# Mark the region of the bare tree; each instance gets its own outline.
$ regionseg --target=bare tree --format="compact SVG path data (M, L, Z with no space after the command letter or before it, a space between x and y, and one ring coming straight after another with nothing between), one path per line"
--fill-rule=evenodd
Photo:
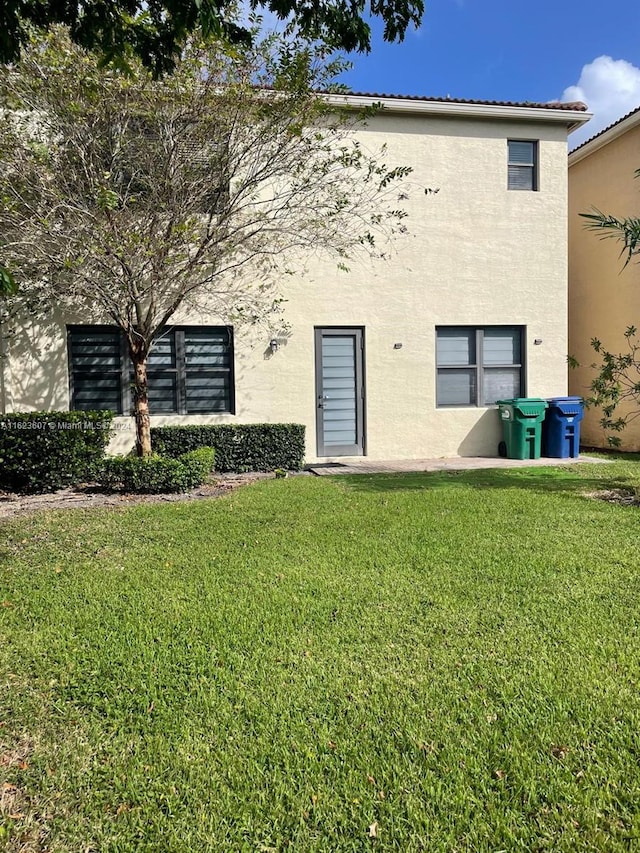
M151 453L147 361L153 342L178 309L187 304L205 305L225 322L256 321L272 310L281 297L274 285L277 273L312 252L330 253L343 266L355 252L376 252L375 236L404 228L397 181L411 170L406 167L390 168L364 149L353 132L362 116L330 108L318 90L327 90L340 66L312 47L294 50L276 35L248 48L229 47L217 42L191 41L171 76L158 82L139 64L127 75L101 68L98 58L75 46L61 27L32 43L18 64L0 72L0 103L5 115L0 127L0 256L19 282L17 301L54 305L88 318L107 318L124 331L134 372L134 402L138 454Z

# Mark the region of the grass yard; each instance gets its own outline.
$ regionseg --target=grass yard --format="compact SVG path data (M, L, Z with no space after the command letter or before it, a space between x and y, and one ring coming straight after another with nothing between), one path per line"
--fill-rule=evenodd
M640 509L585 498L583 492L639 482L637 461L612 461L599 465L457 473L267 480L213 501L43 514L0 525L0 848L9 852L140 853L411 851L492 851L628 851L640 849Z

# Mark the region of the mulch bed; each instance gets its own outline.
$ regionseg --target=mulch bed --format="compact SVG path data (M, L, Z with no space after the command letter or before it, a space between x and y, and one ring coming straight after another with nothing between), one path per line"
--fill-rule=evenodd
M615 489L601 490L587 493L587 497L594 499L626 506L640 506L640 494L637 494L635 490L622 488Z
M126 494L101 491L92 485L63 489L50 494L28 495L0 492L0 520L7 519L22 515L51 510L103 507L121 507L139 504L169 502L180 502L220 497L240 487L262 479L274 478L274 473L254 473L217 475L211 482L186 493L156 494Z

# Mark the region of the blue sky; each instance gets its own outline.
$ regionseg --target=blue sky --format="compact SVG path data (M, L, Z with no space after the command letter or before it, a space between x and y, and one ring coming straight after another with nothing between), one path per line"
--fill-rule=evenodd
M532 2L497 0L426 0L425 16L419 30L408 33L404 43L390 45L382 42L380 26L374 23L373 51L368 55L350 55L353 67L341 77L354 91L494 100L539 101L582 99L587 102L595 117L586 126L570 136L570 148L640 105L640 39L637 23L637 1L625 0L611 5L593 0L539 0Z

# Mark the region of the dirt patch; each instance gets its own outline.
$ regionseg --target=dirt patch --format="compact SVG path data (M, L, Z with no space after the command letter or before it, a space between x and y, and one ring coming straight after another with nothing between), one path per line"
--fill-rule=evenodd
M22 515L51 510L103 507L120 507L148 503L180 502L220 497L242 486L264 479L274 478L274 473L259 473L217 475L212 481L189 492L174 494L156 494L148 495L126 494L101 491L90 485L60 490L50 494L38 495L22 495L0 492L0 521Z
M13 767L17 767L22 770L26 769L28 764L27 760L33 751L33 744L28 738L24 737L10 745L0 741L0 768Z
M48 849L46 845L47 829L47 816L38 813L28 795L19 787L8 782L3 782L0 787L0 844L6 853L43 853Z
M26 791L4 776L9 767L17 773L29 767L27 760L31 753L31 744L25 741L8 748L6 744L0 744L0 773L4 778L0 778L0 847L8 853L40 853L43 849L40 842L44 839L43 828L34 813L33 805Z
M640 506L640 495L635 490L626 488L612 489L600 490L586 493L585 496L589 498L606 502L611 503L628 506Z

